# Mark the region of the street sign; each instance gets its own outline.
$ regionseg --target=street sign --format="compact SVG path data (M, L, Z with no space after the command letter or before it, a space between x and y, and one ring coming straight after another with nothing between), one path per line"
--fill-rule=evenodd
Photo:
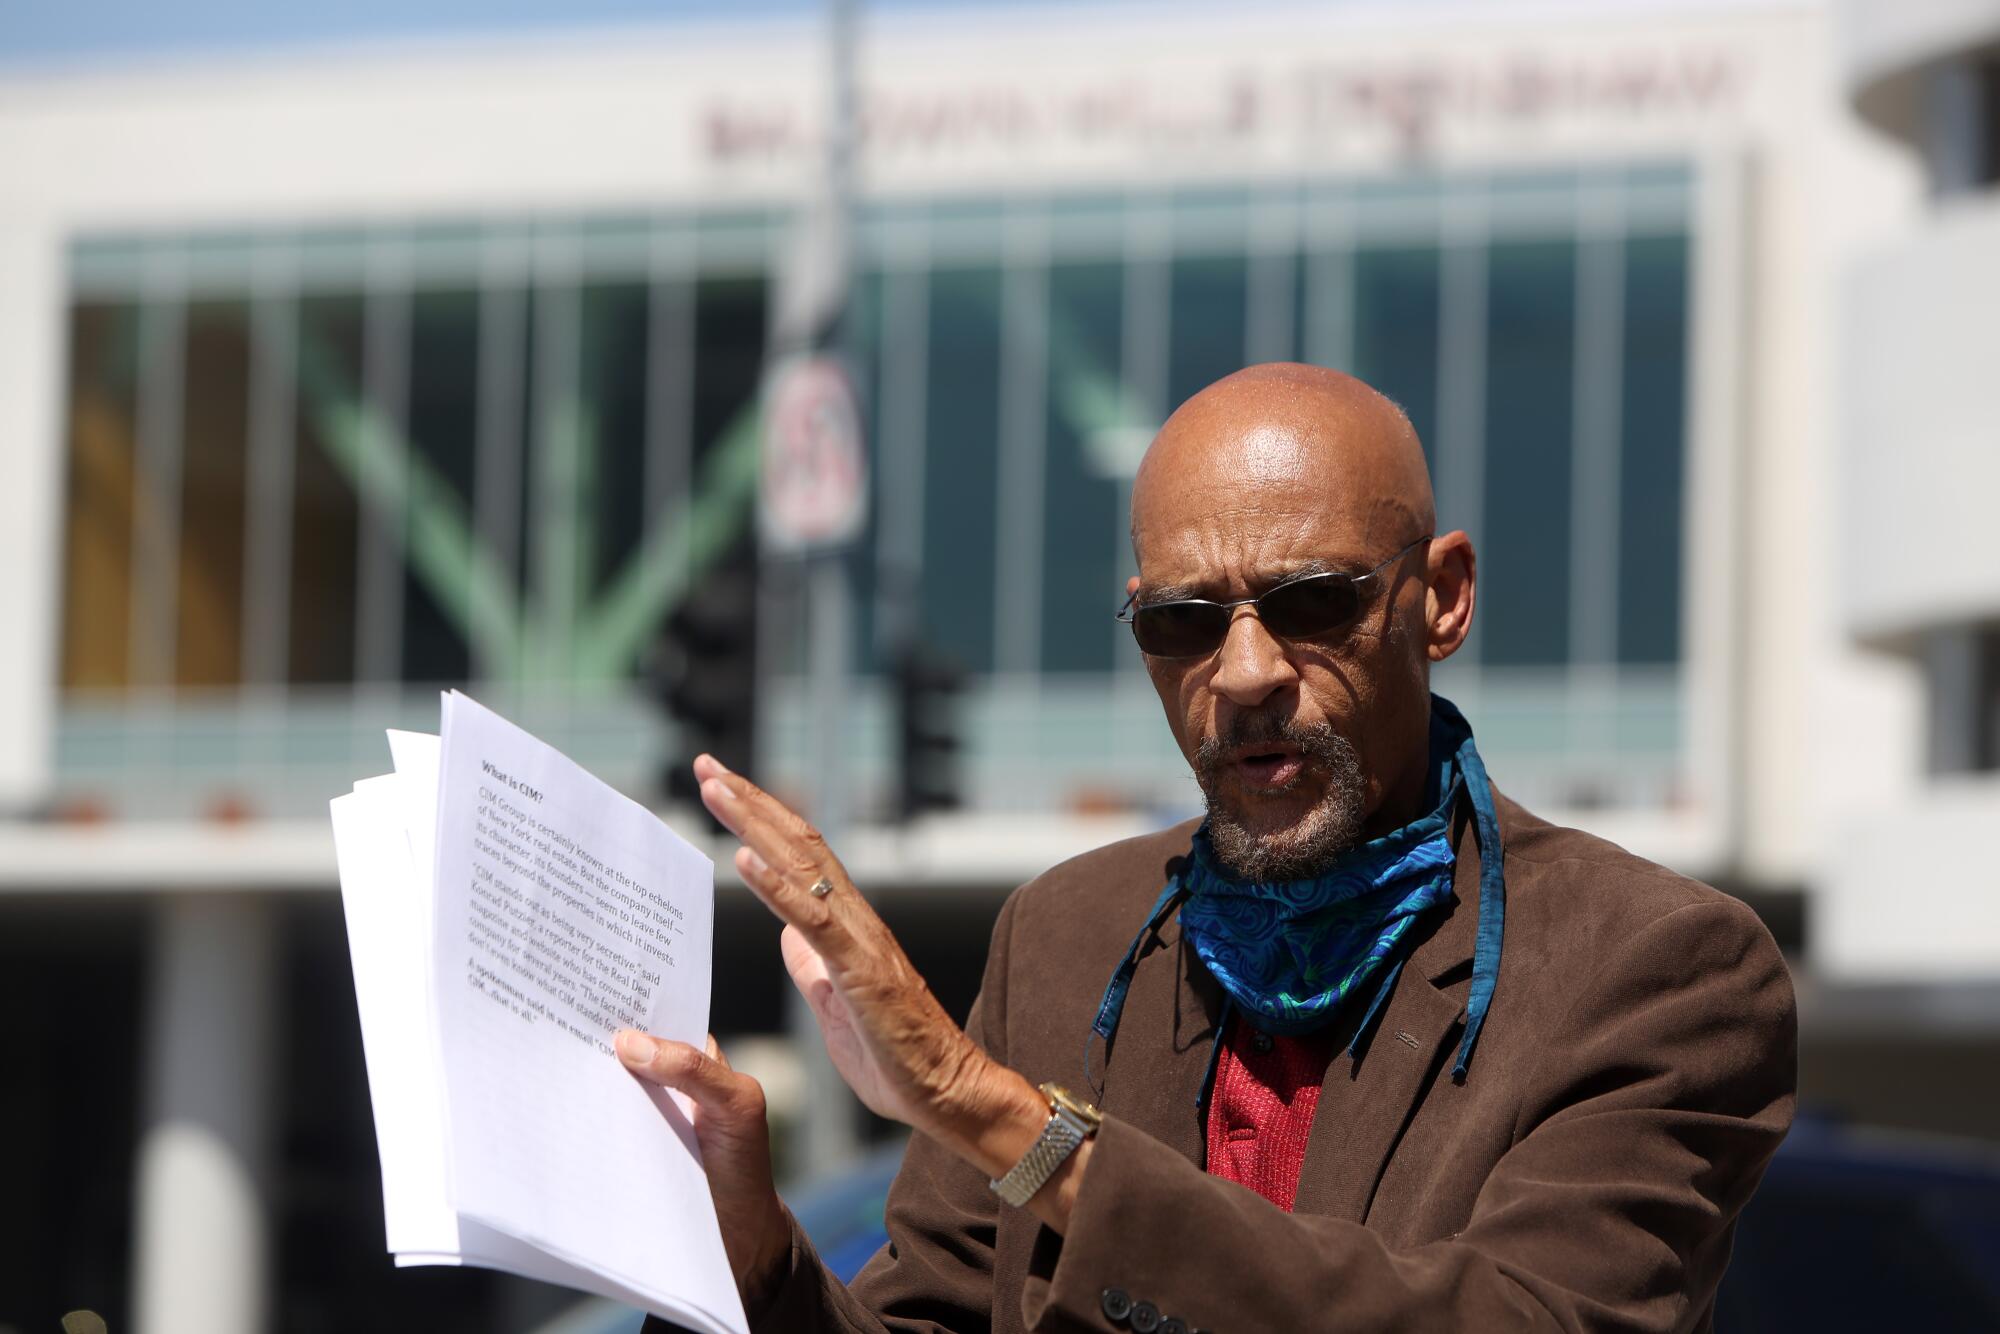
M768 383L761 469L761 514L765 535L771 547L792 551L836 545L852 539L860 529L866 510L867 468L859 411L851 380L842 364L832 356L816 354L790 358L774 368Z

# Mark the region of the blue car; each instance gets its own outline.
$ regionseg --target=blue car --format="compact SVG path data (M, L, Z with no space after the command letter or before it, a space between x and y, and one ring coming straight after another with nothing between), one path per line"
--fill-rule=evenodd
M2000 1334L2000 1147L1978 1142L1847 1127L1825 1119L1801 1117L1784 1143L1738 1227L1733 1261L1718 1296L1718 1334L1748 1334L1779 1329L1854 1330L1921 1330L1928 1334Z

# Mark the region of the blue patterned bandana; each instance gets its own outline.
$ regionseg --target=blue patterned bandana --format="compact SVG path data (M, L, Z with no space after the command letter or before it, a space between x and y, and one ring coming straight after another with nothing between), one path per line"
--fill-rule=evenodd
M1468 723L1448 700L1432 696L1427 814L1400 829L1348 851L1323 875L1294 882L1251 882L1235 879L1218 866L1204 826L1193 837L1192 854L1162 892L1148 921L1107 988L1092 1031L1108 1043L1115 1032L1143 940L1178 906L1184 936L1230 999L1266 1031L1292 1036L1327 1024L1351 997L1367 1005L1353 1038L1358 1044L1387 998L1408 953L1403 944L1418 916L1452 898L1456 858L1451 835L1451 815L1462 796L1470 803L1481 861L1478 927L1466 1025L1453 1075L1463 1077L1495 987L1503 929L1504 895L1499 828L1491 790Z
M1411 825L1348 851L1331 870L1315 878L1278 883L1235 880L1217 865L1205 830L1194 834L1192 858L1179 879L1189 893L1180 913L1181 928L1198 956L1236 1004L1262 1030L1287 1036L1311 1031L1329 1022L1348 997L1378 985L1417 916L1451 898L1455 855L1449 832L1450 805L1460 790L1455 784L1439 807Z

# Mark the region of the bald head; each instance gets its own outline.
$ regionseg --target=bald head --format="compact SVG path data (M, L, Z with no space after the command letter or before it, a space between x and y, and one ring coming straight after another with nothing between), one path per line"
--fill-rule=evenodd
M1143 458L1132 491L1132 520L1135 548L1142 547L1146 532L1172 520L1192 496L1244 498L1247 490L1278 488L1337 512L1336 523L1361 546L1393 548L1434 530L1435 516L1430 480L1420 441L1406 415L1395 403L1359 379L1337 371L1292 363L1271 363L1247 368L1211 384L1184 403L1165 424Z

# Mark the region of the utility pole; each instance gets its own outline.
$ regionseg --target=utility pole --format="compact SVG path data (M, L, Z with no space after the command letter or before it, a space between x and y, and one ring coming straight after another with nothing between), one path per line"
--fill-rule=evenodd
M835 846L849 819L845 723L850 714L853 603L849 551L861 524L867 489L865 447L852 381L838 353L844 334L854 266L855 45L856 0L826 0L827 114L821 172L801 212L790 252L778 275L766 377L762 537L766 549L796 556L805 575L810 724L808 788L811 818ZM857 1104L826 1055L817 1024L796 992L788 1000L788 1031L806 1073L807 1100L800 1128L803 1172L823 1175L852 1162L858 1153Z

